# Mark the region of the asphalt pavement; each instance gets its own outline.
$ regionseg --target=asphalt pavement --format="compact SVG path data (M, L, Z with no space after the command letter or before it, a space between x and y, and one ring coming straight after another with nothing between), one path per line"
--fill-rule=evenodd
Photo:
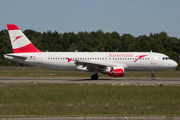
M122 78L118 79L114 78L113 79L107 78L101 78L97 80L92 80L88 78L0 78L0 83L12 83L10 84L19 83L28 83L32 82L37 83L74 83L85 84L83 83L92 84L124 84L145 84L149 85L154 84L173 85L180 85L180 78L158 78L155 80L151 80L151 78ZM2 85L0 85L0 86L4 86Z

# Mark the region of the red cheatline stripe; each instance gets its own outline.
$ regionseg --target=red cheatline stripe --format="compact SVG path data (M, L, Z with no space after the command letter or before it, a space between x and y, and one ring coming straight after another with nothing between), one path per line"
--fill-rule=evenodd
M13 49L14 53L22 53L35 52L43 52L41 51L40 51L31 43L27 45L20 48Z
M21 30L14 24L7 24L8 31L9 30Z

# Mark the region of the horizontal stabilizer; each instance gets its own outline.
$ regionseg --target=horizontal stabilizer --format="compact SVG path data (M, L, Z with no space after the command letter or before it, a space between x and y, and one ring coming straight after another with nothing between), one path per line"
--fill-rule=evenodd
M8 59L19 59L24 60L28 58L28 56L21 55L15 54L5 54L4 57Z

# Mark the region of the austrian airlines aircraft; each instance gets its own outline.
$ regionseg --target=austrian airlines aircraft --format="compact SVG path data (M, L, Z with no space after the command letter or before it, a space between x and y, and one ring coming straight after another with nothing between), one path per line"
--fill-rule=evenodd
M151 52L43 52L37 49L23 33L15 24L7 24L7 26L12 46L14 53L5 54L4 57L7 59L27 64L35 66L37 66L45 68L66 71L76 71L74 70L82 71L86 71L93 72L91 79L95 80L99 78L98 77L97 73L100 72L115 77L121 77L125 75L125 71L152 71L152 79L155 80L154 71L162 70L166 70L174 68L177 66L177 63L164 54Z

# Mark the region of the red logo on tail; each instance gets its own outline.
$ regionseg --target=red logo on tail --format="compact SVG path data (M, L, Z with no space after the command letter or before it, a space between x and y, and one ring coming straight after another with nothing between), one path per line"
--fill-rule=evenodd
M12 42L14 42L18 39L24 36L17 36L13 38L15 38L16 39Z
M73 59L71 59L67 57L65 58L68 59L68 63Z
M135 56L139 58L134 61L135 62L140 59L148 55L142 55L138 56Z

